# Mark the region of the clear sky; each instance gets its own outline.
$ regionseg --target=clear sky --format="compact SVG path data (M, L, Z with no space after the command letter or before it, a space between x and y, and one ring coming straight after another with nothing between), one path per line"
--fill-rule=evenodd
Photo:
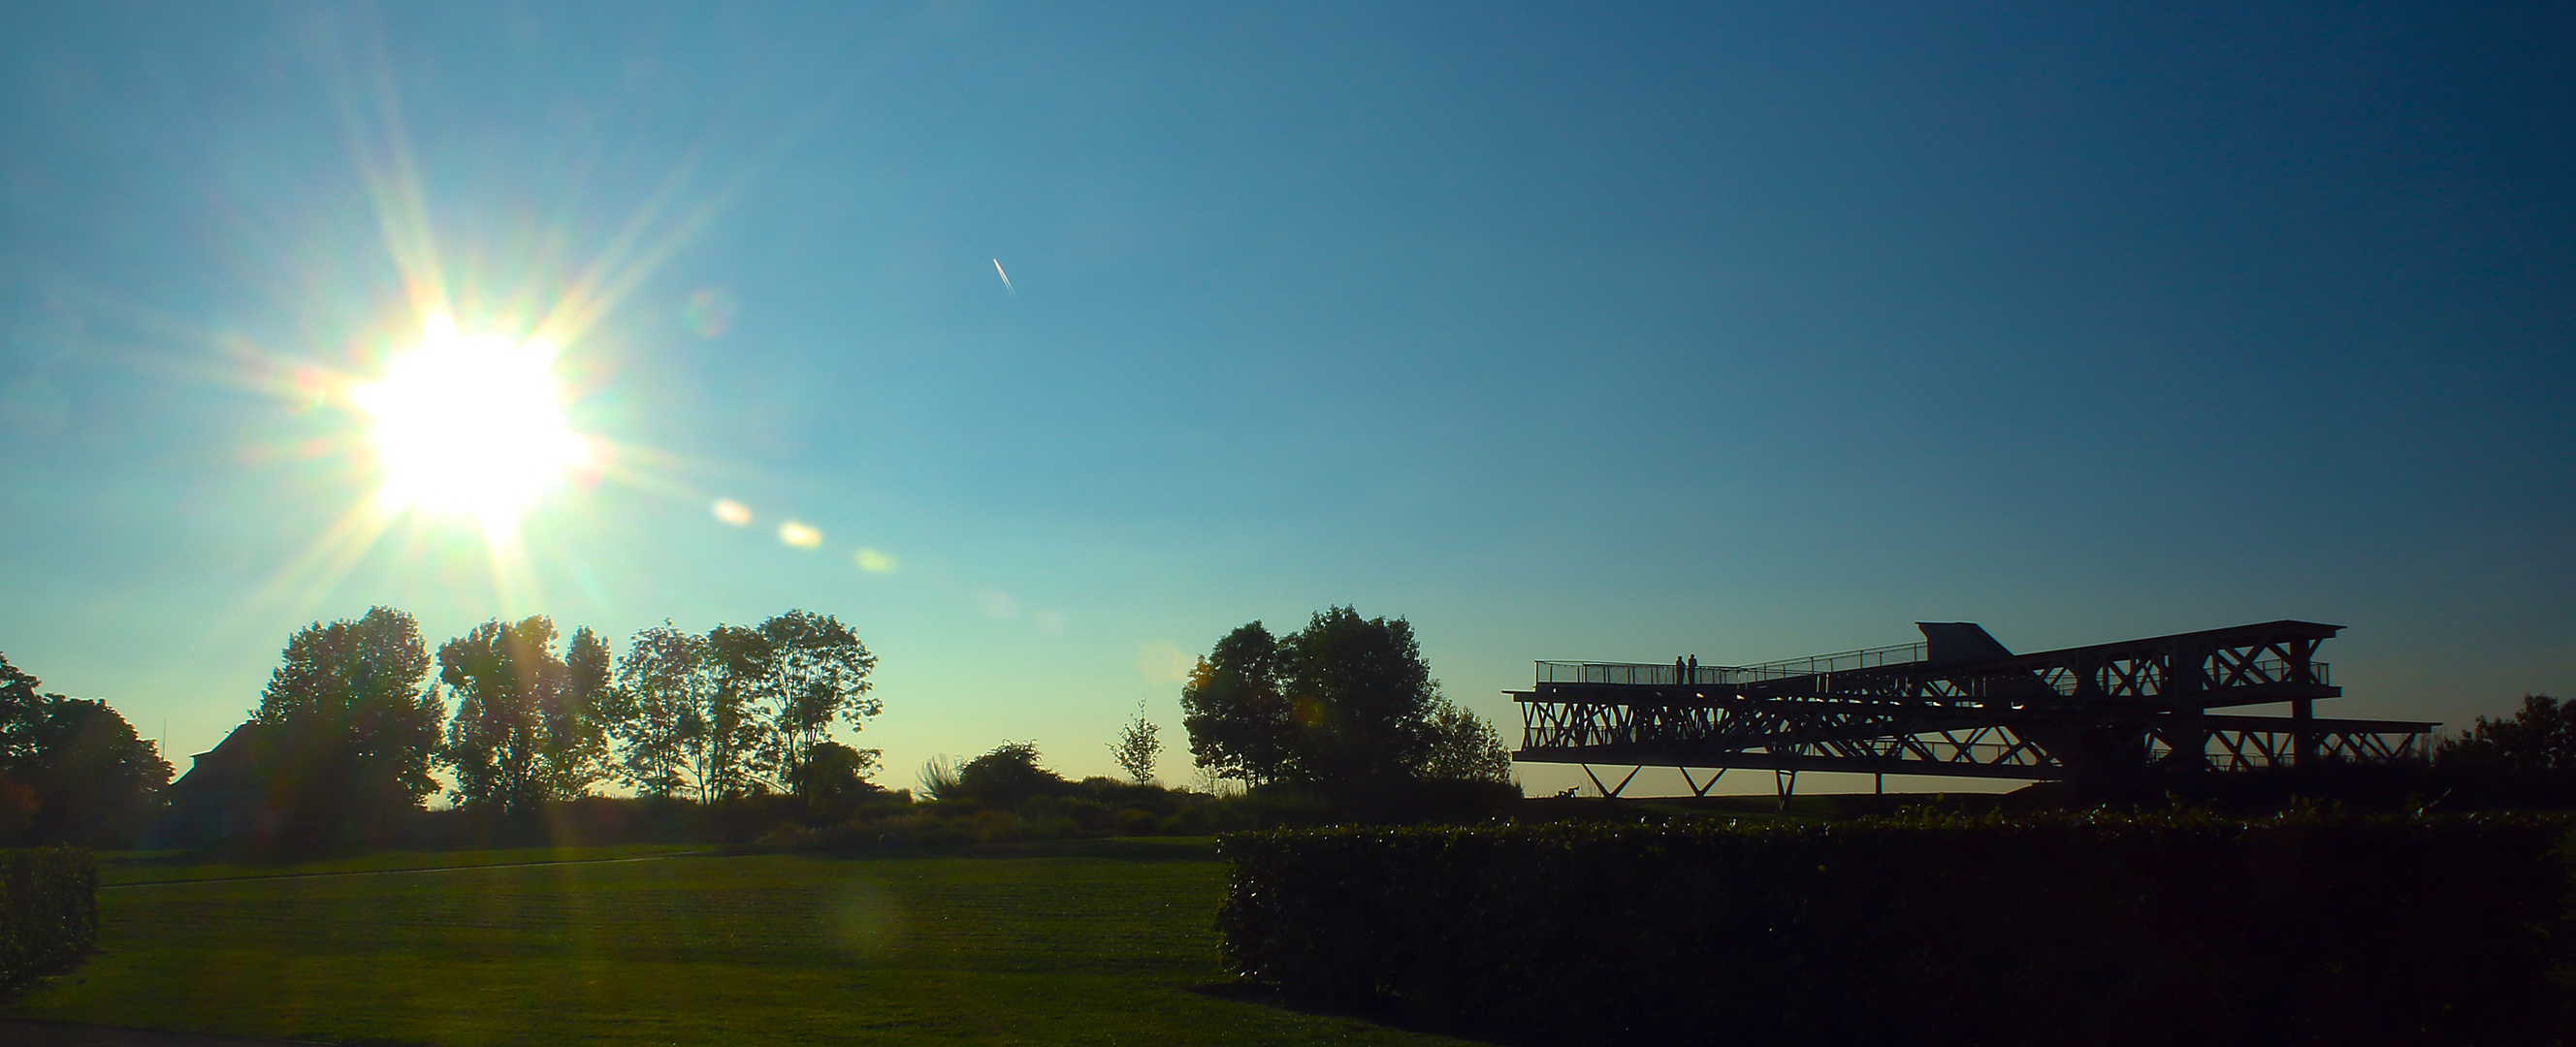
M0 651L58 691L106 699L184 760L242 719L294 628L388 603L417 613L433 646L490 616L541 612L623 638L664 617L693 630L803 607L840 616L879 653L887 785L909 785L921 760L1031 738L1066 773L1108 773L1107 740L1141 699L1175 744L1164 776L1187 781L1174 667L1250 619L1288 630L1329 603L1412 620L1447 691L1516 734L1531 659L1752 661L1914 640L1913 620L1974 620L2020 651L2291 617L2335 623L2336 714L2468 721L2535 691L2575 693L2576 353L2576 6L2531 4L1722 5L687 5L0 4ZM469 516L382 510L383 459L350 395L417 343L433 310L473 335L562 334L554 366L593 457L520 516L503 564ZM1580 779L1537 768L1533 790Z

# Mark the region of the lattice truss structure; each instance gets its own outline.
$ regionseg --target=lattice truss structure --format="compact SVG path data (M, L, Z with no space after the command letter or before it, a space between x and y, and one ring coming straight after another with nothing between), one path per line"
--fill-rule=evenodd
M1513 693L1523 709L1524 733L1516 761L1715 769L1742 768L2028 779L2121 780L2161 774L2305 765L2323 761L2389 761L2425 759L2434 722L2316 719L2312 703L2342 695L2313 654L2342 627L2300 621L2281 621L2014 656L1972 623L1918 623L1926 642L1747 666L1540 661L1533 690ZM2213 709L2285 703L2288 717L2212 713Z

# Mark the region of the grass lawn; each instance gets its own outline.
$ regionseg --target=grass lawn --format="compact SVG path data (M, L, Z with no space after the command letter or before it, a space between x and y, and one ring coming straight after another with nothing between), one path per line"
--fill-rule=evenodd
M1207 840L1140 840L1041 845L984 854L916 853L848 858L774 854L527 866L439 858L443 871L279 879L201 879L172 867L102 891L102 949L76 972L38 984L0 1009L8 1017L258 1036L466 1047L487 1044L1129 1043L1457 1043L1342 1018L1294 1013L1190 991L1219 981L1212 919L1223 877ZM222 875L309 871L245 867Z
M596 861L696 853L713 849L702 845L628 845L584 848L531 848L455 851L399 851L381 852L289 865L242 863L208 863L191 854L126 853L101 855L100 883L108 887L134 884L377 871L400 871L561 861Z

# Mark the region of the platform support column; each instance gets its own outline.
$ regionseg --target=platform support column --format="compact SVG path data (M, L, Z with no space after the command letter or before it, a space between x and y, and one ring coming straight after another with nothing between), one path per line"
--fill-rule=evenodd
M2317 759L2316 751L2317 739L2313 724L2313 700L2301 698L2291 701L2293 739L2294 743L2293 767L2306 768L2313 766Z
M1605 801L1614 800L1633 779L1642 767L1633 767L1626 777L1622 778L1617 786L1604 786L1599 778L1593 774L1588 764L1582 764L1582 768L1587 776L1601 793Z

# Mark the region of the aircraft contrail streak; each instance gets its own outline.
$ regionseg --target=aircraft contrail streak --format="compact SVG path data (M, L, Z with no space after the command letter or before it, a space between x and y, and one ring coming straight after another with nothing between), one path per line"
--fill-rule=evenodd
M1016 298L1016 290L1003 268L998 261L994 258L993 263L999 276L1005 284L1007 290Z

